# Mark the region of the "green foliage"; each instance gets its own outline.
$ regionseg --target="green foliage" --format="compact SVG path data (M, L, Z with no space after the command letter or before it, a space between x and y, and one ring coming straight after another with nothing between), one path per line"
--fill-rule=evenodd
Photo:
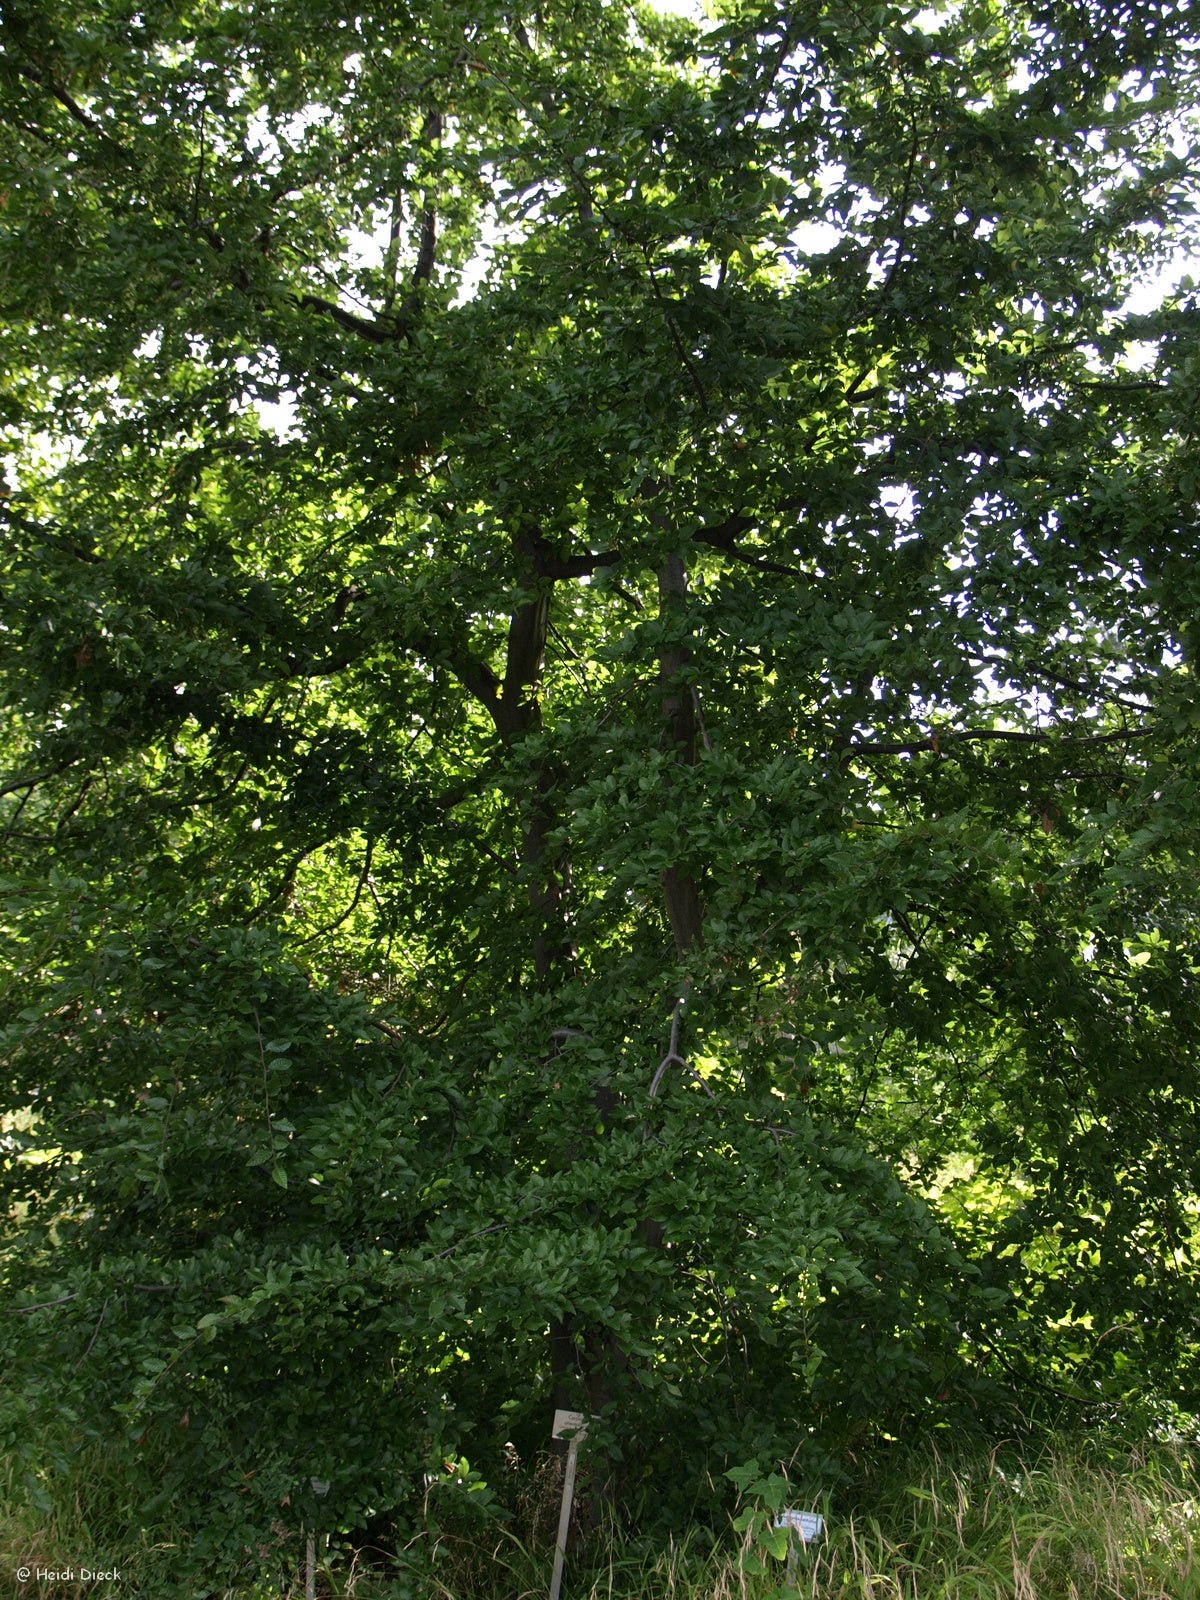
M57 1051L44 1017L32 1011L11 1034L13 1068L39 1074L39 1100L72 1101L70 1153L50 1149L39 1118L21 1135L24 1219L8 1262L18 1313L5 1331L13 1359L38 1390L69 1369L89 1371L65 1413L81 1437L108 1440L116 1416L147 1519L167 1505L197 1526L188 1548L201 1573L220 1569L268 1526L353 1529L408 1499L429 1519L424 1485L463 1453L485 1465L466 1489L475 1515L492 1516L510 1438L527 1459L544 1445L544 1376L528 1358L547 1326L571 1312L611 1330L629 1364L590 1445L621 1465L623 1492L652 1518L692 1514L707 1462L771 1446L779 1418L806 1417L800 1449L816 1468L832 1445L912 1403L954 1351L945 1334L958 1263L923 1211L882 1167L851 1143L823 1148L814 1124L796 1119L785 1135L741 1122L714 1143L694 1105L623 1111L565 1167L550 1165L560 1097L522 1086L537 1064L461 1061L372 1034L360 997L319 991L261 935L207 932L142 960L137 1010L126 944L108 945L87 986L60 987L58 1009L72 1017L68 1049ZM14 1417L13 1446L33 1464L41 1447L27 1412ZM651 1195L663 1243L652 1250L638 1232ZM663 1445L635 1455L630 1443L654 1438ZM668 1450L676 1475L662 1486Z
M591 1412L584 1515L663 1530L723 1521L731 1461L830 1487L873 1438L1005 1415L1013 1395L1101 1415L1148 1389L1193 1409L1197 1394L1196 561L1196 292L1186 281L1150 314L1125 310L1129 289L1195 236L1196 45L1186 8L964 0L949 7L721 4L702 22L597 0L522 14L492 1L396 15L332 4L14 2L0 22L0 262L5 616L0 620L3 1056L5 1437L29 1473L44 1470L30 1417L52 1395L59 1451L107 1450L147 1527L169 1497L178 1512L177 1591L264 1571L308 1528L400 1542L417 1528L502 1526L563 1405Z

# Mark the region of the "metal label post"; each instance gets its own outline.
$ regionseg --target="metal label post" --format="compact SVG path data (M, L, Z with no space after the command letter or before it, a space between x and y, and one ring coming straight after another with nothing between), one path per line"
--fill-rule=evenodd
M563 1494L549 1594L549 1600L559 1600L576 1475L578 1451L587 1431L587 1418L583 1413L561 1410L555 1410L552 1438L568 1438L568 1450L563 1483Z
M307 1532L305 1556L305 1600L315 1600L316 1592L316 1534L311 1530ZM322 1498L327 1495L331 1486L331 1481L311 1476L309 1482L314 1495Z

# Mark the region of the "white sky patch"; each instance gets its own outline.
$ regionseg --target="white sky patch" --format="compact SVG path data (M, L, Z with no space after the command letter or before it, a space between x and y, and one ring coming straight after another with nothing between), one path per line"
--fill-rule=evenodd
M832 251L843 238L843 229L833 224L820 221L808 221L800 223L791 233L790 241L794 249L784 254L786 258L821 256Z
M296 407L294 401L282 398L278 403L260 400L255 403L255 409L263 428L274 435L281 442L298 437L299 432Z
M911 487L906 484L884 485L880 490L879 499L880 507L889 518L901 524L911 524L916 508L915 496Z
M1122 315L1138 315L1151 313L1160 306L1166 296L1177 289L1185 277L1200 279L1200 254L1181 252L1134 289L1122 308Z
M1125 366L1131 371L1136 372L1144 371L1152 367L1158 353L1158 346L1152 341L1132 341L1124 347Z

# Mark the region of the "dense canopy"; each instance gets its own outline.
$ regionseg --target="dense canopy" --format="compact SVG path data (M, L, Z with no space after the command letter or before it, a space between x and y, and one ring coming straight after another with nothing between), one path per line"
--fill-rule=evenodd
M591 1497L645 1523L718 1508L724 1468L759 1458L828 1484L850 1448L899 1424L937 1427L1042 1393L1100 1406L1152 1381L1197 1404L1197 634L1196 291L1129 299L1195 237L1196 19L1164 0L950 0L946 5L720 0L702 21L627 0L344 8L333 0L10 0L0 24L0 420L12 452L2 501L4 1073L10 1434L52 1393L66 1450L95 1437L127 1452L130 1477L193 1508L192 1564L209 1575L261 1560L297 1525L360 1527L497 1512L509 1477L547 1447L554 1403L594 1413Z

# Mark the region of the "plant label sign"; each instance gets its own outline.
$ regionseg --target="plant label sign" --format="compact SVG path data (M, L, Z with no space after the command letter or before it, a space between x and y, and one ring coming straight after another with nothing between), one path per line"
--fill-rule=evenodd
M588 1419L585 1414L574 1411L555 1409L552 1438L565 1438L581 1440L586 1436Z
M822 1537L824 1529L824 1519L820 1514L796 1510L784 1510L776 1519L774 1525L776 1529L786 1529L790 1532L798 1533L802 1542L806 1544Z

